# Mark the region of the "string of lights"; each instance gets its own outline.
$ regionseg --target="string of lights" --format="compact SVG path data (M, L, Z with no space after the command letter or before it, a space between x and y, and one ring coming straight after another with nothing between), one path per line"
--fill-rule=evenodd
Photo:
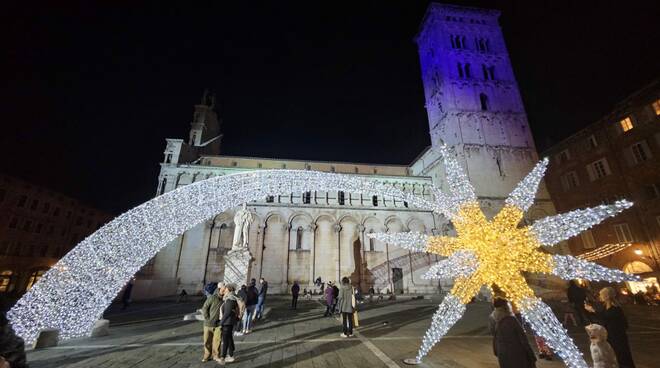
M633 243L615 243L611 244L607 244L589 252L587 252L577 256L577 258L582 259L586 261L592 261L600 259L611 255L621 251L631 246Z
M505 206L494 218L489 219L483 214L467 176L451 151L445 146L440 148L444 162L450 193L434 196L444 201L439 207L445 207L450 204L457 207L445 210L456 229L456 236L428 236L425 252L449 257L433 266L425 276L447 278L454 278L454 286L433 317L415 359L418 364L462 315L466 304L485 286L489 288L497 286L514 306L518 307L537 334L545 339L550 347L560 355L567 366L577 368L587 368L586 364L581 354L547 305L537 298L524 277L523 272L554 274L568 280L577 277L593 280L612 281L636 280L634 276L573 257L548 254L541 249L543 245L552 245L571 237L630 207L632 203L620 200L614 204L578 210L541 219L526 227L519 227L525 212L532 204L548 163L547 159L540 161L534 168L516 187L505 201ZM392 243L411 250L422 249L420 242L422 238L408 235L400 237L391 236L387 239Z
M140 205L119 216L82 241L45 274L16 304L7 314L14 329L27 343L33 342L40 330L53 328L59 330L61 340L89 335L97 318L101 315L122 288L137 271L171 241L188 229L224 211L250 201L262 199L269 195L284 195L309 191L342 191L392 197L404 201L419 209L430 210L435 207L434 203L423 198L368 178L340 174L290 170L263 170L215 177L173 190Z

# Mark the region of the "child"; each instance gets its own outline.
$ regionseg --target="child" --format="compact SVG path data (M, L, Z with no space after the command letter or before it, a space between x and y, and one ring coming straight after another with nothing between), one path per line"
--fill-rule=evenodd
M585 329L590 338L591 344L590 349L595 368L618 368L616 356L613 349L607 341L607 331L603 326L596 324L590 324L585 327Z

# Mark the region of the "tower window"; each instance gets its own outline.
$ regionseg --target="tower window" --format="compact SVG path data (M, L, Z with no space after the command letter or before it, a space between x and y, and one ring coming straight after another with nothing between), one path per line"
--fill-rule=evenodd
M487 70L490 77L490 80L495 80L495 68L494 66L490 66Z
M482 93L481 92L479 96L480 100L481 110L484 111L488 111L489 109L489 102L488 97L486 94Z
M458 63L457 66L458 74L459 78L463 78L464 77L463 68L461 63Z
M471 64L467 63L464 66L464 70L465 78L471 78L471 74L470 65Z
M306 204L310 204L311 200L311 192L307 191L308 192L304 192L303 197L303 203Z
M372 195L372 202L373 206L378 206L378 197L374 195L373 197Z
M274 196L270 195L272 196L267 196L266 198L266 202L269 203L273 203L274 201Z
M340 205L344 205L345 203L345 193L343 191L339 191L338 194L338 204Z
M159 194L161 195L165 193L167 183L167 179L165 178L163 178L161 185L160 191Z

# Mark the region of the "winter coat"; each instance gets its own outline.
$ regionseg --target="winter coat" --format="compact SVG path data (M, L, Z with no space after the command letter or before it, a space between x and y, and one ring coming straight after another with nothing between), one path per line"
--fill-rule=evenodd
M224 296L224 302L221 309L221 319L219 325L222 326L231 326L235 325L238 320L239 310L238 299L235 294L231 293Z
M353 303L353 299L354 295L353 287L350 285L342 285L339 290L338 303L339 311L342 313L353 313L355 310Z
M334 300L334 295L332 287L327 287L324 292L325 294L325 298L327 305L332 305Z
M628 327L627 321L622 309L618 306L612 306L609 308L593 314L603 327L605 327L607 331L607 340L615 352L620 368L634 368L635 366L630 349L626 331Z
M204 326L211 327L219 327L219 322L220 310L222 303L222 299L215 293L208 296L202 308L202 312L204 319Z
M496 308L491 316L493 324L491 324L493 335L493 346L494 354L497 356L500 368L531 368L535 367L536 358L525 333L517 319L509 312L501 308Z
M251 285L247 287L246 296L246 305L248 306L252 306L257 304L258 300L258 295L259 293L257 289L254 285Z
M296 283L292 286L291 291L293 296L298 296L300 291L300 288L298 284Z
M337 299L339 295L339 288L335 285L332 286L333 294L333 298Z
M24 349L24 343L23 339L17 336L3 313L0 313L0 355L9 363L11 368L23 368L28 367Z
M265 299L265 298L267 294L268 287L268 283L265 281L264 281L258 291L258 297Z

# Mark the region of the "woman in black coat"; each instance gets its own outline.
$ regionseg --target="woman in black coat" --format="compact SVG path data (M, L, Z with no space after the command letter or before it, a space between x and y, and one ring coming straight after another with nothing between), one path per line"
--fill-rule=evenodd
M222 334L221 365L225 362L231 362L235 361L234 354L235 347L233 339L233 328L238 319L239 309L237 297L234 292L236 287L232 284L226 285L226 290L223 298L224 302L221 308L221 317L219 323L221 327Z
M525 333L517 319L513 315L510 310L507 301L503 299L496 298L492 304L495 308L490 317L490 329L493 336L493 349L501 368L535 368L536 358Z
M593 315L607 331L607 341L612 346L618 361L620 368L635 368L630 348L626 331L628 327L626 318L621 307L616 299L616 291L610 287L605 287L599 293L599 298L604 307L603 310L597 311L590 304L585 304L585 309Z

